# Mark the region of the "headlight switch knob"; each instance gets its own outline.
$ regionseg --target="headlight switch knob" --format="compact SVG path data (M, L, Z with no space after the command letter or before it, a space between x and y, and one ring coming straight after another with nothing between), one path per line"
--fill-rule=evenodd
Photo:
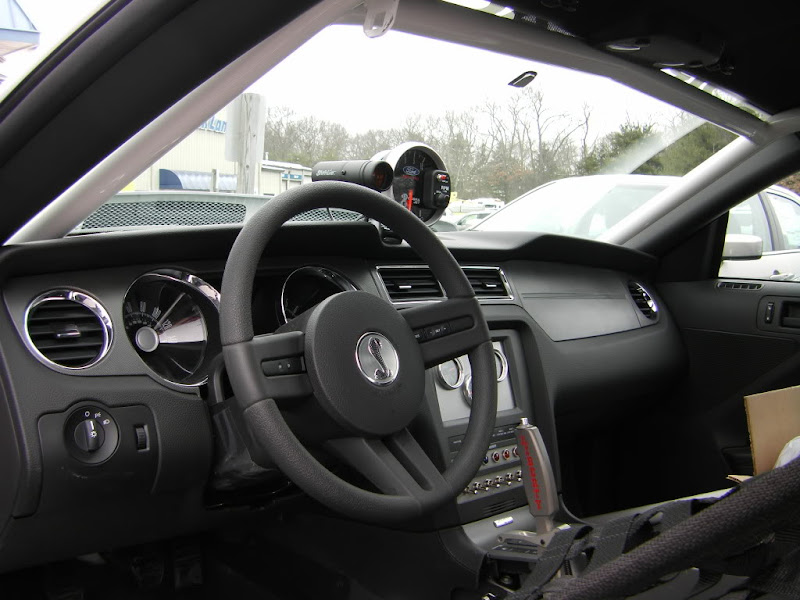
M102 463L112 456L117 448L119 441L119 431L115 420L106 409L95 405L82 406L71 413L66 422L64 430L64 441L71 456L80 462L89 465Z
M74 441L76 446L81 450L85 452L91 453L95 452L101 448L105 440L105 433L101 424L93 418L89 418L82 421L74 428Z

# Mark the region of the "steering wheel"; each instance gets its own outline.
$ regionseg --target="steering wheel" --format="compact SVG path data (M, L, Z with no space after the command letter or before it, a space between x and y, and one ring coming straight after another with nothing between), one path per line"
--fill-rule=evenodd
M272 198L245 224L232 247L223 276L220 313L224 361L235 396L228 403L257 465L275 466L315 500L351 518L378 523L402 522L429 512L461 492L477 471L486 452L496 410L495 360L488 327L467 278L447 248L416 216L385 196L361 186L340 182L317 182L292 189ZM321 302L272 334L254 336L251 298L258 263L270 239L287 220L304 211L327 207L357 211L390 227L414 248L441 283L448 299L398 311L388 301L365 291L342 292ZM407 428L420 409L425 390L425 369L467 353L473 370L473 401L468 427L458 455L441 474ZM365 477L378 491L369 491L345 481L321 464L298 438L306 427L325 432L320 445ZM298 435L288 426L283 413L291 420Z

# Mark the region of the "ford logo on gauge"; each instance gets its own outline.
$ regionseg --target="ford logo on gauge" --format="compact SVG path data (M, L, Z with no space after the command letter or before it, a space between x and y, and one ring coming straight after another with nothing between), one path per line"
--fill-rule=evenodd
M406 175L414 177L419 176L420 172L420 170L416 167L412 165L408 165L404 167L403 168L403 173Z

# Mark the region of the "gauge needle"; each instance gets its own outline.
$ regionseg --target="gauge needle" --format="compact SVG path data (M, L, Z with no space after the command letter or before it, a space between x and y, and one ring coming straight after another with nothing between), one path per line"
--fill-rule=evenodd
M410 189L408 192L407 204L407 208L410 212L412 210L413 200L413 189Z
M165 321L176 306L180 301L186 294L185 293L181 293L172 304L164 313L152 329L158 330L161 324Z

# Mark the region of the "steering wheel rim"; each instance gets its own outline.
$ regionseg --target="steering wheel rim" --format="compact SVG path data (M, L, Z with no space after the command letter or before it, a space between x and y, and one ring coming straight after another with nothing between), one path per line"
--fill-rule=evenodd
M477 471L486 451L496 412L495 360L488 327L467 278L447 248L417 217L383 195L363 187L343 182L318 182L291 189L271 199L243 227L230 252L223 277L220 312L223 354L235 396L228 403L242 431L254 462L267 466L275 465L298 486L321 503L352 518L379 523L405 521L429 512L461 492ZM332 297L272 334L254 336L250 301L258 263L270 239L289 218L306 211L326 207L354 210L387 225L408 242L427 263L445 290L447 300L400 311L384 300L366 292L345 292ZM406 429L424 396L424 369L466 352L473 367L473 402L467 430L458 455L441 474ZM321 464L298 439L284 420L277 402L312 396L342 429L324 445L371 481L382 493L369 491L344 481ZM331 337L361 339L366 335L378 335L396 354L399 362L395 380L372 388L357 377L370 377L350 352L335 352ZM290 375L266 375L267 366L285 361ZM319 356L336 354L334 369L326 368ZM373 392L376 408L371 406L368 390ZM436 335L427 335L433 328L440 328ZM342 398L342 389L347 389L349 398ZM297 372L297 367L305 365L306 372Z

